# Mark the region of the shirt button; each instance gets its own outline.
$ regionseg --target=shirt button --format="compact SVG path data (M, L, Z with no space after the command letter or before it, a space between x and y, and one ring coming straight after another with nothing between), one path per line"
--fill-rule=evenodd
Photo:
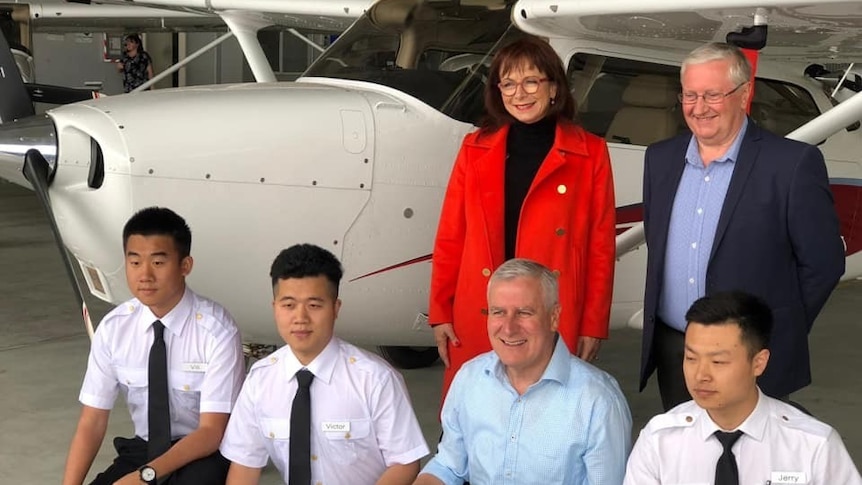
M186 385L183 385L183 389L184 391L188 391L190 390L190 386L188 384L184 384Z
M203 319L202 318L202 314L198 313L196 315L196 319L199 320Z
M311 460L313 461L317 461L318 458L317 455L311 455Z
M707 182L711 181L710 180L710 177L708 176L707 176L703 179Z
M686 416L685 420L689 423L693 421L693 420L692 416Z
M274 432L270 432L269 435L270 438L274 439L275 437L275 436Z
M690 284L694 284L695 283L695 279L694 278L690 278L689 281Z
M348 359L350 364L355 364L357 360L355 357L352 356Z
M697 210L697 214L701 215L703 213L703 209L702 208L698 208Z
M482 275L486 277L489 277L491 274L491 270L487 268L483 268L482 271Z
M697 243L695 242L691 244L691 247L694 249L698 248L697 247Z

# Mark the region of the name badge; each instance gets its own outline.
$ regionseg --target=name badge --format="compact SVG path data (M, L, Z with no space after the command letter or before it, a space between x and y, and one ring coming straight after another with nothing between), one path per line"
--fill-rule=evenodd
M771 472L770 485L789 484L804 484L808 482L805 472Z
M207 363L182 363L182 370L188 372L195 372L202 373L207 371L208 365Z
M343 422L322 422L322 430L325 432L350 432L350 422L347 421Z

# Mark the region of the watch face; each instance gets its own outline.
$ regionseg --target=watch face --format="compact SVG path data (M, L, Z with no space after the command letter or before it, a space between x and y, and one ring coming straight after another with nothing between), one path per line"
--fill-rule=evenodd
M156 475L155 470L150 467L145 467L141 469L141 479L146 482L150 482L156 479Z

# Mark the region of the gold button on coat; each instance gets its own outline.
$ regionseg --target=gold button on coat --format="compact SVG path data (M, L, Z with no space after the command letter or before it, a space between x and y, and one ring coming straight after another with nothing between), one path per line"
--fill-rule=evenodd
M483 268L482 271L482 275L486 277L489 277L491 274L491 270L487 268Z
M560 184L562 185L558 185L557 190L559 194L564 194L567 192L567 188L566 185Z
M565 229L561 228L557 228L555 232L557 236L561 236L565 235Z

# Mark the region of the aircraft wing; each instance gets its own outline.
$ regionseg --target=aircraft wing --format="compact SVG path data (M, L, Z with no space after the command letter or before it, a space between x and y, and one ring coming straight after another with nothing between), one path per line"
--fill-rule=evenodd
M518 0L513 9L514 22L522 29L541 36L591 38L614 41L635 46L650 46L678 52L683 55L698 46L710 41L724 41L726 33L751 25L756 13L764 14L769 26L768 43L761 55L772 59L805 62L832 62L841 63L862 61L862 0L829 1L799 0L697 0L695 11L691 0Z
M9 4L0 3L0 9L9 9L13 19L21 21L29 20L30 25L39 32L56 33L91 31L120 33L130 31L146 32L151 31L199 31L226 30L224 23L218 16L212 13L169 9L158 9L135 6L107 5L90 5L42 2Z
M206 15L216 15L228 11L241 14L255 14L263 24L273 24L305 30L335 31L342 32L369 7L373 4L374 0L195 0L103 0L104 4L114 4L123 8L132 8L149 7L187 13L194 13Z

